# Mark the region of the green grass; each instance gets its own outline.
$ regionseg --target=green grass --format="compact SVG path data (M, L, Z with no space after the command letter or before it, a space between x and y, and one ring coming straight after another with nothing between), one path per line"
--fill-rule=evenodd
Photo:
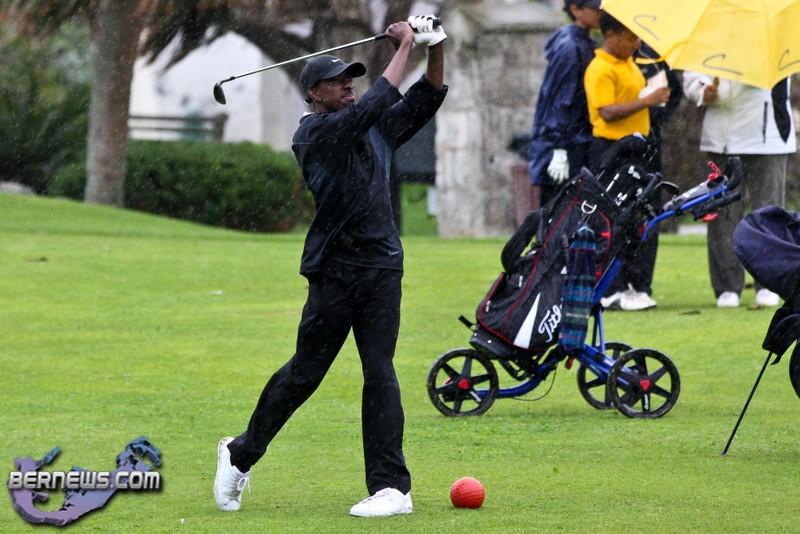
M446 418L435 411L424 388L428 369L439 353L466 345L470 334L456 319L461 313L469 317L499 271L502 240L446 240L421 236L406 236L403 318L396 360L407 418L405 451L413 479L414 515L367 520L348 517L348 507L365 496L360 438L360 368L353 343L349 341L319 390L293 417L252 472L252 486L239 513L219 513L211 495L218 438L242 432L265 381L290 356L307 283L297 272L303 235L255 235L214 229L125 211L58 200L0 195L0 347L3 435L0 457L9 472L15 456L40 457L58 444L62 454L50 470L79 466L93 470L113 470L113 458L134 438L145 434L164 454L162 493L118 493L107 506L75 523L73 531L210 532L448 532L460 530L503 532L774 532L797 531L796 496L800 403L789 385L786 361L769 368L727 458L719 455L765 356L761 345L772 311L749 308L753 291L747 293L739 310L717 310L709 287L703 237L662 236L654 287L657 311L606 314L607 337L669 354L681 372L682 394L674 409L659 420L630 420L614 410L595 411L579 396L573 370L558 369L550 394L536 403L503 399L478 418ZM455 510L449 503L448 486L462 475L482 480L488 495L480 511ZM31 530L7 502L0 509L3 532Z
M437 236L437 217L427 214L427 201L429 185L418 183L403 183L401 186L402 219L401 226L403 236Z

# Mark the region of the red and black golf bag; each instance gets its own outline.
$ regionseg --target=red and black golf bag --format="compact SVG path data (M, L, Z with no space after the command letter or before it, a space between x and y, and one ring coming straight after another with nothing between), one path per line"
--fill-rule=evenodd
M616 143L605 159L603 168L597 177L585 169L564 185L556 196L541 210L530 213L504 247L501 258L504 269L476 310L478 328L472 341L500 357L511 347L542 354L557 342L564 317L562 308L569 248L576 240L579 229L583 228L583 240L594 240L581 246L594 251L594 282L598 280L613 258L619 255L632 253L639 241L639 225L644 204L637 201L651 178L637 162L642 160L650 146L643 138L632 137Z

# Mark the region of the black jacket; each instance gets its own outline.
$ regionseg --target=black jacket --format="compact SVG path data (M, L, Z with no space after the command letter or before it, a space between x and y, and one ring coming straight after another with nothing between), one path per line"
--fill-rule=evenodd
M325 258L353 265L403 270L403 251L391 207L389 181L392 151L408 140L431 119L442 103L448 88L439 91L423 78L417 82L403 95L384 78L380 77L358 102L336 112L308 114L302 118L293 139L292 149L315 201L316 213L306 237L300 271L306 277L316 272Z

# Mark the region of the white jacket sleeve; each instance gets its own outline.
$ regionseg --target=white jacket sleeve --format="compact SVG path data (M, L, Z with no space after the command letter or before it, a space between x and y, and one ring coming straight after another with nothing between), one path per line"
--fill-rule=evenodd
M695 103L698 107L704 104L703 99L705 86L713 84L713 77L709 75L687 71L683 72L683 90L686 98Z

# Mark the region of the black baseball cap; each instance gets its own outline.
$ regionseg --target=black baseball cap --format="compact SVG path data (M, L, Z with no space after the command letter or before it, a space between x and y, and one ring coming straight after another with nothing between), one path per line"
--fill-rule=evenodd
M578 7L601 8L601 0L564 0L564 10L569 10L570 5L575 5Z
M305 101L310 103L311 99L307 97L308 90L313 87L321 80L332 78L346 71L354 77L360 77L366 73L366 67L360 62L347 63L334 55L321 55L308 61L303 70L300 77L300 82L303 92L306 97Z

